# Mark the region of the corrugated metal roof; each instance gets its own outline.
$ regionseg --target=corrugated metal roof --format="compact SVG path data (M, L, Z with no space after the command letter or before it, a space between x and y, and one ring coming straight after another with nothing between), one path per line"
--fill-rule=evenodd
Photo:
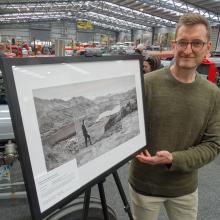
M196 8L197 6L205 10L218 14L220 13L220 0L188 0L183 2L189 3L195 6Z
M181 14L188 12L196 12L205 15L213 25L220 24L219 14L220 8L220 1L212 0L207 1L203 0L189 0L185 1L175 0L116 0L94 1L59 0L0 0L0 24L9 23L30 22L34 21L55 20L59 19L72 21L78 19L83 19L92 21L96 25L118 31L130 31L131 29L150 30L154 26L160 26L173 27Z

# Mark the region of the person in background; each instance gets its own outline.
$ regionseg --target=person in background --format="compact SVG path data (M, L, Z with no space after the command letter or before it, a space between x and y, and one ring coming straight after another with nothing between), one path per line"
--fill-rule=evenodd
M161 68L161 64L160 57L151 55L147 57L146 57L143 62L143 73L145 74L151 72L160 68Z
M135 54L139 55L143 55L144 47L144 45L142 44L138 44L135 50Z
M147 143L146 149L135 157L130 164L129 175L129 186L133 215L135 220L157 220L161 206L164 205L170 220L196 220L198 207L198 169L213 160L220 153L220 91L217 86L200 76L196 70L203 59L210 51L212 44L210 40L210 26L206 18L198 14L188 13L181 16L176 27L175 39L173 46L175 61L173 65L155 71L144 75L144 79L146 110L146 121Z

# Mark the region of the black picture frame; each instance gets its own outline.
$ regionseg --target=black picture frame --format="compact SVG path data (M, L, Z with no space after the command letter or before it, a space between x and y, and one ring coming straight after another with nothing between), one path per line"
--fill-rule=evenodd
M142 56L132 56L80 57L52 57L24 58L20 59L2 58L0 63L7 94L8 102L21 165L31 212L33 220L40 220L47 216L57 209L65 205L84 192L87 188L92 186L124 164L145 147L147 143L146 133L143 77L142 70ZM91 140L84 135L82 125L86 121L92 142L90 146ZM66 155L61 153L69 147ZM72 158L65 159L72 152ZM71 111L75 119L71 120Z

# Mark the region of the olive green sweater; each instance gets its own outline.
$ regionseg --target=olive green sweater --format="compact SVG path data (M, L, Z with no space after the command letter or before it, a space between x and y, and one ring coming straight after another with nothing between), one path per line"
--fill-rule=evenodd
M171 166L161 165L149 165L142 163L135 159L131 163L129 174L129 182L134 189L138 192L147 195L171 197L181 196L193 192L197 188L198 182L197 170L201 167L213 160L220 151L220 91L218 87L203 78L198 73L195 81L192 83L183 83L176 80L171 74L169 68L164 68L148 74L144 77L145 91L145 100L147 107L147 144L149 152L153 155L160 150L167 150L173 154L173 161Z

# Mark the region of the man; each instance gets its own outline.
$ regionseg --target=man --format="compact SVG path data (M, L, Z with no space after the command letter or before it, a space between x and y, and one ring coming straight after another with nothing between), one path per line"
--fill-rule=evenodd
M200 15L190 13L181 16L176 28L175 39L173 43L173 48L175 56L175 63L171 66L146 74L144 78L145 84L145 99L147 106L147 137L148 144L146 150L136 156L132 162L130 168L129 179L133 213L135 220L154 220L158 219L159 211L162 204L164 205L170 220L196 220L197 216L198 202L198 169L211 161L216 157L220 150L220 91L215 85L201 77L196 71L196 69L211 48L210 35L210 28L207 19Z
M87 137L89 139L90 145L92 145L90 135L89 135L86 127L85 124L84 119L82 125L83 126L81 126L84 138L85 138L85 142L86 148L88 146L87 143Z

